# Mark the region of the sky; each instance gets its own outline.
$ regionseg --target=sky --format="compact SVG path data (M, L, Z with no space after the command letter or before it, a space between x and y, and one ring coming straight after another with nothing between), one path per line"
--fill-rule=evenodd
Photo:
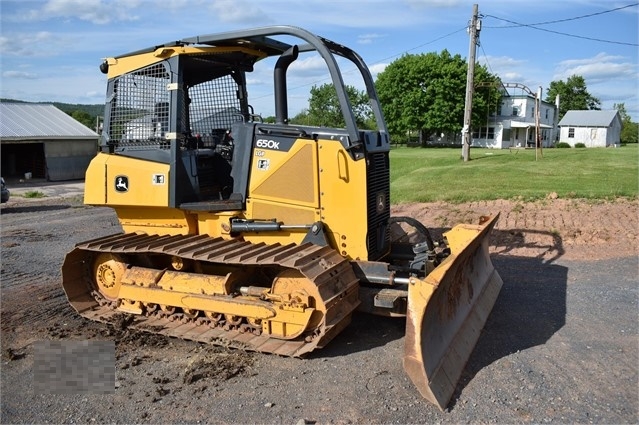
M360 54L375 76L390 63L406 54L438 53L445 49L466 59L470 56L467 29L475 2L479 7L481 25L476 60L504 82L524 84L535 93L541 86L544 100L551 81L565 80L572 75L584 76L588 92L600 100L602 109L613 109L615 104L623 103L634 122L639 121L639 3L635 0L383 0L263 0L0 0L0 97L34 102L47 101L88 104L105 103L106 77L98 68L103 59L167 42L199 35L273 25L295 25L349 47ZM310 58L296 61L289 69L289 115L293 116L307 106L310 87L329 82L317 68L317 63ZM249 94L256 111L264 116L275 115L269 94L260 90L260 80L267 75L250 76ZM361 89L357 80L349 80L351 68L344 66L345 82Z

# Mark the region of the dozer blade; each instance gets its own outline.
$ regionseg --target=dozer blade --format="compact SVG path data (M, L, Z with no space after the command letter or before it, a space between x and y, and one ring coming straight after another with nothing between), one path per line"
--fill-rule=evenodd
M492 217L481 217L479 225L459 224L445 234L452 253L423 280L411 279L408 294L407 323L403 364L405 370L424 398L437 405L444 410L452 396L464 367L474 347L501 288L502 282L490 259L488 249L490 233L499 215Z

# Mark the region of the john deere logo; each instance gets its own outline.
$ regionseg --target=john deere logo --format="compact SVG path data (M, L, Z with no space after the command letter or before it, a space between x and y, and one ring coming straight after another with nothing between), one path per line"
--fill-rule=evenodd
M129 183L128 178L127 176L116 176L115 181L115 190L118 192L127 192Z
M377 196L376 203L376 207L377 213L381 213L384 212L386 205L385 193L379 193Z

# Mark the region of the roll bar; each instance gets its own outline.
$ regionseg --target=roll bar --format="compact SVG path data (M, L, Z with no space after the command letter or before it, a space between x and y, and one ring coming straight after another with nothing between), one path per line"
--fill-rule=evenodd
M366 87L366 91L371 101L371 106L379 131L388 137L388 133L372 77L368 68L362 58L356 53L347 47L311 33L306 30L292 26L270 26L259 28L196 36L157 46L144 51L153 51L160 47L169 47L181 45L200 44L215 46L240 46L263 51L269 56L281 56L294 46L272 38L274 36L291 36L299 38L306 43L298 46L299 52L307 52L316 51L324 60L328 68L344 118L352 146L361 142L359 133L350 102L347 95L343 79L334 55L338 55L352 62L358 68Z

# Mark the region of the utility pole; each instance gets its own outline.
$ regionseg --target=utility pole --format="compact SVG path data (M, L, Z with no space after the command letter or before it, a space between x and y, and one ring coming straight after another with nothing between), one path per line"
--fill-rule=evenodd
M462 153L463 161L466 162L470 160L470 146L472 134L471 129L472 105L472 101L474 89L474 77L476 50L479 32L481 28L481 22L478 18L478 4L473 4L473 12L468 30L470 35L470 41L467 74L465 105L464 120L462 132Z
M535 99L535 131L536 147L535 145L536 153L535 157L537 161L538 153L543 159L543 142L541 137L540 120L540 105L542 94L542 88L543 87L539 86Z

